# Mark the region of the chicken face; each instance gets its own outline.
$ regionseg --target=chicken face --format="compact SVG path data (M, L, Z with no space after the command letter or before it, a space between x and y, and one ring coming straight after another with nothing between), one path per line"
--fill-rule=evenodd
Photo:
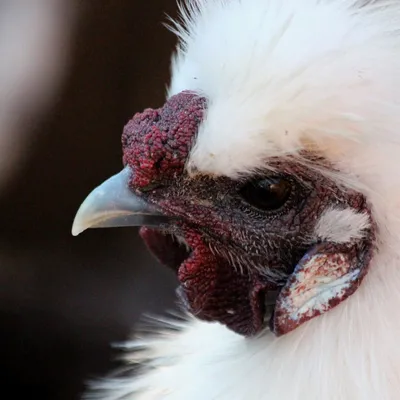
M314 154L304 153L302 159L307 159L310 163L300 163L290 157L268 160L268 170L235 180L221 176L187 173L185 167L206 107L206 100L188 91L172 97L160 110L148 110L135 116L125 127L122 140L125 170L112 181L114 186L107 184L88 198L76 217L75 233L89 226L106 226L143 224L140 233L146 244L159 261L173 269L177 274L180 284L178 294L183 306L196 317L208 321L218 321L237 333L247 336L255 335L268 326L277 336L289 332L310 319L327 311L344 300L357 289L366 273L373 250L374 232L370 211L364 197L357 192L342 189L318 170L305 166L312 162L325 163ZM109 205L112 196L123 198L126 204L133 198L135 206L122 212L118 204ZM93 218L93 203L98 208ZM116 181L121 191L115 190Z

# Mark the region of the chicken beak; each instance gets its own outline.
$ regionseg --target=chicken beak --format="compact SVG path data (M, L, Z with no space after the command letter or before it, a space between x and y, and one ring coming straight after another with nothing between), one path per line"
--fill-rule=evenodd
M72 228L72 235L76 236L88 228L120 227L127 226L159 226L167 223L169 219L159 211L139 197L134 194L129 188L128 183L132 173L130 168L126 167L119 173L111 177L91 192L81 205L75 217Z

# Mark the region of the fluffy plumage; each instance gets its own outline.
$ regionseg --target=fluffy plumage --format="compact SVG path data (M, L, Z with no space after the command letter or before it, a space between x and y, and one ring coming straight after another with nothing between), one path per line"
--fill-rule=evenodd
M139 377L122 380L108 380L96 385L102 399L113 400L123 398L139 400L161 399L170 400L238 400L311 399L398 400L400 389L400 348L397 343L400 330L400 246L400 5L399 1L310 0L193 0L181 7L183 21L172 26L181 41L172 68L171 96L185 90L195 91L207 99L208 107L186 166L189 173L236 178L267 168L270 157L290 155L328 175L342 185L356 189L367 197L377 229L377 250L371 262L368 274L359 289L348 299L335 308L279 338L268 332L252 338L243 338L218 324L192 320L170 323L180 329L169 329L164 322L159 333L136 339L126 347L133 351L128 357L129 363L140 363L144 369ZM362 214L327 210L320 221L318 233L335 241L360 237L369 223ZM314 150L335 166L335 172L302 159L302 150Z

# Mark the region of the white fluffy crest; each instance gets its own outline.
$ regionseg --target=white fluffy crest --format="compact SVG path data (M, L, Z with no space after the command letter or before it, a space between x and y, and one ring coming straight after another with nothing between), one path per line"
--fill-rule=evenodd
M142 349L129 356L129 361L143 363L147 368L140 377L117 382L104 382L101 398L111 400L122 398L132 400L395 400L400 398L400 149L400 1L368 0L190 0L182 10L182 24L173 26L181 41L174 61L169 96L184 90L198 91L208 99L207 115L201 126L188 166L205 173L236 177L264 167L270 157L294 153L310 147L329 159L350 184L359 188L367 196L378 228L378 250L371 263L370 271L360 287L349 299L330 311L304 324L289 334L277 338L268 332L251 339L244 339L220 325L191 320L180 325L181 331L165 332L132 343L132 349ZM320 235L338 240L344 230L351 237L361 235L366 223L362 215L331 213L324 216L327 222L340 219L337 229L320 229Z
M295 152L310 145L330 154L330 147L343 147L343 142L373 144L380 140L399 142L400 110L400 1L310 0L191 0L182 11L182 25L176 24L173 28L182 40L173 67L169 96L184 90L197 91L209 99L207 115L200 128L197 141L190 158L189 166L202 172L232 177L264 167L268 157Z

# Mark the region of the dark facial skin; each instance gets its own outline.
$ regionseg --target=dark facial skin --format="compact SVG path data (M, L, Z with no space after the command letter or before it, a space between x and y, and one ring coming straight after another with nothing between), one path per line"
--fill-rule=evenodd
M185 91L171 99L162 109L146 111L135 116L125 128L123 138L124 162L132 168L131 190L159 208L172 219L170 224L158 230L142 227L141 235L152 252L162 263L174 269L181 284L178 293L183 305L195 316L206 321L218 321L237 333L248 336L259 333L268 323L275 334L284 334L310 318L293 321L288 318L282 305L294 292L288 282L296 279L295 268L311 248L318 245L328 251L327 260L334 264L336 250L350 255L346 271L357 270L357 279L354 284L359 284L369 264L372 232L366 240L345 245L321 244L315 233L315 227L323 212L332 207L339 209L350 208L359 212L369 212L364 197L349 190L344 191L323 175L289 158L269 160L270 172L264 172L245 179L235 180L224 177L211 177L199 174L190 178L184 168L206 105L205 100ZM308 161L323 163L312 155L304 154ZM349 289L336 303L340 302L355 290ZM316 311L314 317L322 312Z

